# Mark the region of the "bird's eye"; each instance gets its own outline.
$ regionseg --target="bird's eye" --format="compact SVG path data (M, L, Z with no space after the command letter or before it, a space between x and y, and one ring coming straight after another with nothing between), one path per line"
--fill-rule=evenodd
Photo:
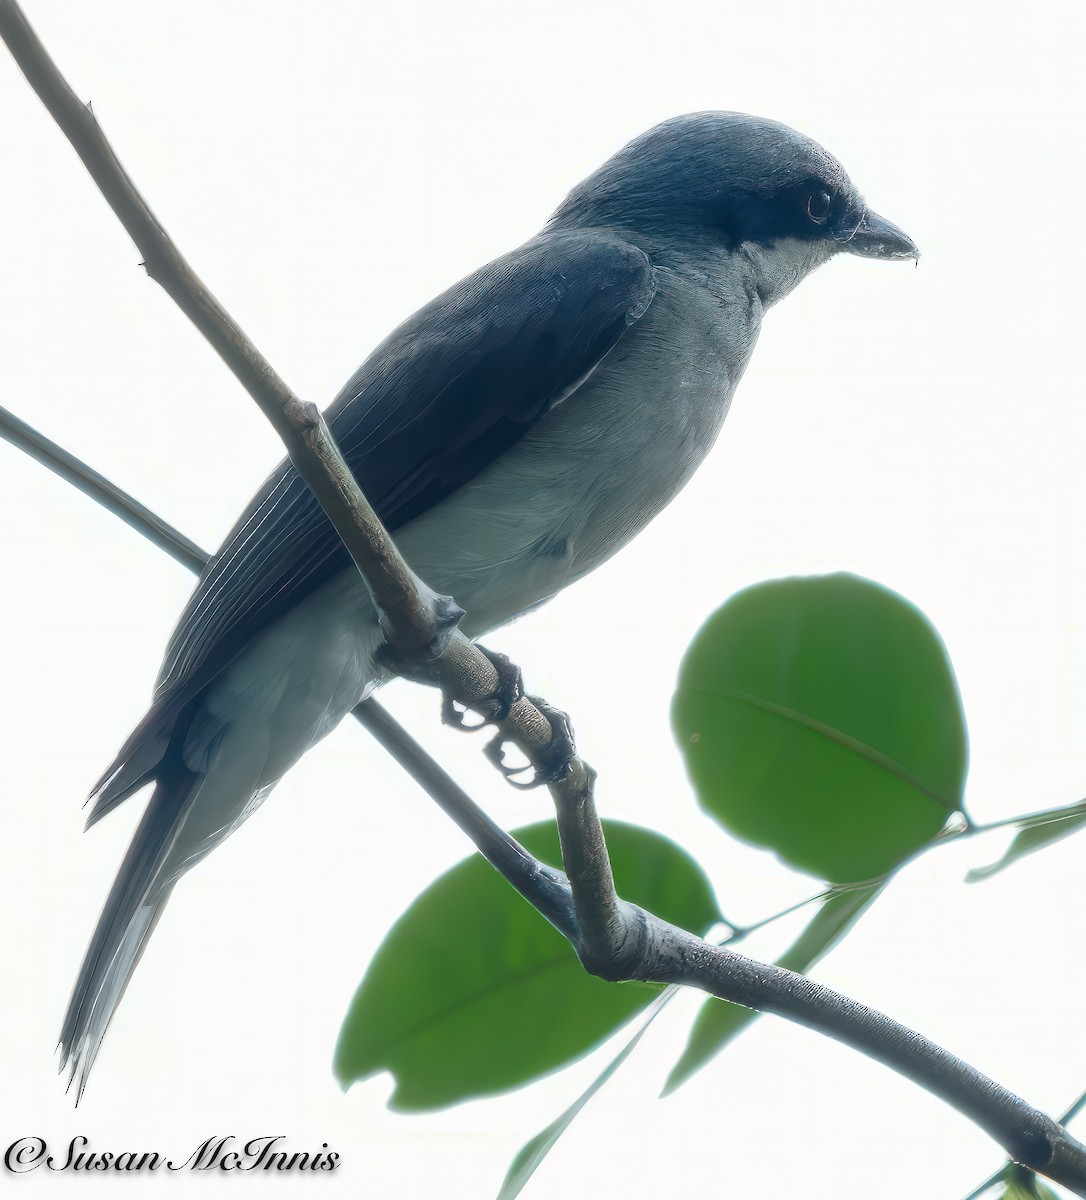
M806 206L807 215L812 222L818 225L824 224L829 216L832 200L831 193L823 188L808 196Z

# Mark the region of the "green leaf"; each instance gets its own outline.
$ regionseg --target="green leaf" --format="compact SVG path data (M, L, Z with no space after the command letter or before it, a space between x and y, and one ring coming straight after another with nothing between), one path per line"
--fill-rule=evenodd
M836 882L867 880L888 872L936 835L950 813L960 809L967 762L965 723L955 679L944 646L927 618L900 596L866 579L841 574L771 581L742 591L721 607L698 632L683 661L672 709L673 728L702 807L736 836L771 848L789 864Z
M778 965L799 973L805 973L840 941L885 885L881 883L836 893L825 900L799 937L778 961ZM716 1055L759 1015L757 1011L713 997L707 1000L700 1010L683 1053L667 1079L662 1094L666 1096L677 1089Z
M335 1052L334 1071L344 1086L383 1070L391 1070L397 1083L390 1104L399 1110L432 1108L521 1085L584 1054L650 1002L660 989L604 982L586 974L568 943L477 854L436 880L394 925L372 961L347 1013ZM671 842L647 830L617 822L603 822L619 894L675 924L700 933L721 919L707 879L691 858ZM543 822L515 835L536 858L561 863L554 822Z
M1057 1194L1037 1177L1031 1170L1014 1165L1006 1188L1001 1194L998 1200L1058 1200Z
M522 1147L511 1164L496 1200L514 1200L551 1150L585 1106L612 1077L631 1054L650 1025L666 1005L681 989L675 985L665 989L657 998L637 1032L587 1089L554 1121Z
M1072 805L1033 815L1022 819L1019 831L1001 858L994 863L970 870L966 876L966 882L977 882L989 878L1021 859L1086 827L1086 800Z

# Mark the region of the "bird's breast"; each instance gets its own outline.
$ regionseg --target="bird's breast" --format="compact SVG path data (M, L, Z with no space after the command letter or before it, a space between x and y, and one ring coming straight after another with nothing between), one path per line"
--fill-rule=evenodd
M758 321L742 291L708 287L704 278L667 271L648 314L635 324L585 384L475 479L396 535L409 562L428 583L454 595L467 612L466 629L476 636L534 606L609 557L653 519L681 489L713 445L758 332Z

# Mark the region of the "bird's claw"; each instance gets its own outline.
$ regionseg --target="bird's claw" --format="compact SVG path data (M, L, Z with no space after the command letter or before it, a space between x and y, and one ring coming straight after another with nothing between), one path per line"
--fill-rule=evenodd
M441 715L443 723L464 732L474 732L488 724L498 723L508 717L513 707L523 696L523 678L520 668L506 656L477 644L477 648L489 660L496 672L498 679L497 685L490 694L472 701L470 705L459 704L450 694L443 693ZM464 718L468 709L479 714L482 720L469 724Z
M504 760L504 745L507 737L500 731L487 745L484 752L489 761L503 774L510 785L522 790L529 790L536 787L560 782L570 774L576 753L573 731L569 715L537 697L527 697L548 721L552 731L552 738L546 747L535 753L533 761L524 767L508 767ZM512 777L531 769L535 772L530 780L522 781Z
M384 641L374 654L378 663L407 678L420 682L432 682L420 675L419 668L440 658L445 652L465 613L452 597L435 592L416 581L428 604L432 622L428 641L416 648L406 652L394 649L393 643L397 641L395 634L395 623L385 611L379 611L378 622L384 636Z
M420 657L432 660L440 658L446 651L450 641L465 614L465 610L460 607L451 596L432 592L430 596L431 609L434 619L434 635L430 642L420 653Z

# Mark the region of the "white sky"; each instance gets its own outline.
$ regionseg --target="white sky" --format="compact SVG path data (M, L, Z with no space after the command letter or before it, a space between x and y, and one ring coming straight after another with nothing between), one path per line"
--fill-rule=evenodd
M832 262L771 314L719 444L692 485L632 548L542 612L490 640L521 663L531 687L573 713L583 754L600 770L603 811L668 832L707 863L727 913L756 920L815 889L763 852L733 844L695 809L665 721L678 657L701 620L736 588L775 575L849 569L894 587L924 608L948 642L973 734L968 804L980 821L1078 799L1086 792L1086 593L1081 386L1083 7L1069 3L997 4L748 3L330 4L26 0L30 18L185 254L290 384L322 405L391 326L444 286L533 233L571 185L638 131L680 111L729 107L779 118L817 137L838 155L874 207L908 230L924 251L920 268L847 259ZM515 1150L570 1102L610 1057L607 1049L533 1089L435 1114L405 1117L386 1112L387 1077L341 1093L329 1070L335 1035L353 989L390 922L434 875L464 855L467 842L350 721L303 761L250 823L179 887L124 1000L78 1114L62 1093L50 1056L75 970L139 811L134 802L84 837L80 801L141 712L191 577L113 518L7 446L0 445L3 637L0 706L6 801L0 809L0 952L8 969L0 1006L0 1149L24 1134L183 1156L210 1134L286 1134L293 1149L335 1148L344 1166L318 1183L283 1178L277 1189L349 1189L351 1196L492 1196ZM0 61L0 399L210 549L282 452L257 410L168 299L137 269L138 255L21 76ZM766 1018L673 1099L654 1100L698 1001L673 1009L566 1137L525 1194L589 1196L594 1189L849 1199L959 1198L1002 1160L998 1149L961 1117L892 1073L806 1031ZM999 856L1008 834L937 851L907 871L816 975L918 1028L1053 1113L1086 1087L1081 1025L1084 838L1073 839L981 886L962 885L965 870ZM546 796L513 794L484 764L480 742L438 729L435 696L397 685L383 697L504 825L546 816ZM221 1180L153 1176L125 1181L126 1195L205 1194ZM112 1185L38 1172L15 1182L39 1198ZM748 947L773 955L799 928L790 921Z

